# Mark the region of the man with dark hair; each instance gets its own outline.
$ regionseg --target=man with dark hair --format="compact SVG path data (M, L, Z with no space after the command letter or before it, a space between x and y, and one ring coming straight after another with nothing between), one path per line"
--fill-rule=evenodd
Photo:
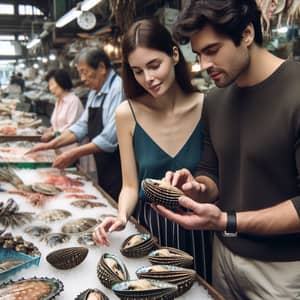
M165 179L182 189L187 194L178 200L181 205L189 209L189 213L180 213L168 210L160 205L154 208L161 214L189 229L216 230L213 249L213 285L224 295L225 299L300 299L300 128L300 87L299 83L300 63L285 61L273 55L262 47L262 36L260 22L260 13L254 0L193 0L182 12L175 27L175 37L183 42L191 41L192 49L198 56L202 68L206 70L218 88L209 93L205 101L203 114L205 139L202 160L195 178L185 169L166 173Z
M121 170L115 124L115 109L123 99L123 94L122 81L120 77L112 68L109 59L102 49L96 48L86 48L81 51L77 57L77 68L80 78L86 86L91 89L88 98L85 110L79 120L67 130L63 132L60 136L45 144L39 144L31 149L31 151L38 151L48 149L54 149L71 144L77 141L82 141L85 137L89 137L89 143L80 146L65 152L58 156L54 162L53 167L64 168L70 165L83 156L90 154L94 154L98 177L98 182L101 187L117 201L121 186Z

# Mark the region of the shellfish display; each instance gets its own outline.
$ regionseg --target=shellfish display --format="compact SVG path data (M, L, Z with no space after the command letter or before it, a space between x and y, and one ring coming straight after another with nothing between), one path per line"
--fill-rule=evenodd
M132 280L120 282L113 285L112 289L117 296L121 299L126 300L136 299L143 300L157 300L174 299L174 295L177 290L177 286L166 282L154 280L144 279L140 279L136 280Z
M33 213L29 212L19 212L19 206L15 200L11 198L10 198L4 203L5 202L0 202L0 224L2 224L5 228L9 226L14 227L23 225L27 222L30 222L32 219Z
M106 207L107 205L100 202L85 200L77 200L70 203L73 206L80 208L89 208L102 207Z
M59 176L52 176L47 178L45 182L46 183L52 184L56 186L61 186L76 187L83 186L84 184L83 182L77 179L73 179L67 176L63 175Z
M129 279L129 275L126 267L122 261L117 257L112 254L106 253L104 254L103 254L98 263L97 268L97 275L100 281L105 287L110 288L111 288L114 283L120 282Z
M69 211L60 209L52 209L54 210L50 210L44 211L37 215L37 218L40 220L47 222L52 222L64 219L72 215Z
M68 247L70 248L65 248L54 251L47 255L46 260L53 266L58 269L64 269L62 270L69 269L75 267L84 261L88 254L88 249L84 247Z
M22 260L18 259L19 260L13 259L8 259L4 260L0 260L0 274L9 270L19 265L24 263L25 261L26 260Z
M25 228L24 231L26 233L33 237L41 237L47 234L51 231L51 228L48 226L44 226L46 225L41 226L33 225L35 226L30 226Z
M182 191L179 189L173 186L162 180L157 180L148 178L143 180L141 185L143 190L149 201L154 203L155 204L163 205L164 206L171 209L176 208L179 206L178 199L180 196L184 195Z
M51 247L53 247L59 244L62 244L68 242L70 239L71 238L70 235L63 233L50 233L43 236L42 240L46 241L46 244Z
M33 191L43 194L48 195L56 195L62 191L61 189L57 187L52 184L44 183L33 183L31 187Z
M78 218L80 219L76 219L69 221L63 225L61 230L62 230L63 233L80 233L88 230L95 226L97 224L97 220L92 218Z
M89 194L76 194L75 193L71 194L65 195L65 198L72 198L80 200L93 200L97 199L97 196Z
M123 242L121 246L120 251L124 256L129 257L141 257L147 255L151 250L155 248L155 243L151 235L152 234L146 233L148 234L138 233L140 234L135 234L130 236Z
M176 297L181 295L191 288L194 282L196 277L196 273L194 270L168 265L154 265L156 266L140 267L136 272L138 278L143 279L149 279L160 280L168 282L177 285L177 291L175 295Z
M153 264L167 265L171 265L185 267L191 266L193 262L193 257L187 253L181 250L175 248L169 247L162 247L159 249L155 250L151 252L148 256L149 261Z
M18 188L19 186L24 184L22 180L18 177L14 170L10 168L7 168L3 167L5 168L0 168L0 181L4 181L9 183Z
M89 246L96 246L96 245L93 239L93 231L88 231L84 232L78 237L77 242L82 245Z
M97 289L87 289L78 295L75 299L76 300L109 300L109 299L104 293Z
M21 279L17 281L11 281L4 283L0 285L0 300L26 299L35 300L50 300L55 298L63 289L63 284L60 280L53 278L45 278L47 277L40 278L35 277L28 279Z
M22 236L14 236L10 233L6 233L0 236L0 246L3 248L8 249L12 249L16 251L24 253L31 256L36 256L34 255L40 256L41 254L38 248L31 242L24 240Z

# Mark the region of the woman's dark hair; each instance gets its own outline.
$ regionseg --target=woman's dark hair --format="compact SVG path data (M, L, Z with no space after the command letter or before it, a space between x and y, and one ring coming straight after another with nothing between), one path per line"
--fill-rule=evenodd
M45 78L47 82L48 81L52 78L53 78L56 82L63 90L67 90L68 91L72 89L73 85L69 74L67 71L60 69L53 69L48 72Z
M175 78L182 90L188 93L198 90L191 84L190 75L187 64L182 53L169 32L164 26L154 19L144 19L134 23L124 35L122 43L122 76L124 89L126 97L131 98L138 97L147 93L143 88L136 80L133 72L129 64L128 59L129 55L138 47L143 47L160 51L166 53L170 58L173 54L173 48L177 46L179 53L179 60L175 67Z
M203 29L207 25L211 26L217 33L229 37L237 47L241 42L243 32L249 24L253 24L255 34L254 41L258 46L262 46L263 42L263 38L260 19L261 13L257 5L255 0L190 0L183 10L180 14L173 28L174 37L179 43L184 44L188 42L193 34Z
M105 66L106 70L111 68L111 62L109 58L103 50L99 48L93 47L88 47L82 49L75 59L76 63L83 62L95 70L98 69L99 64L102 62Z

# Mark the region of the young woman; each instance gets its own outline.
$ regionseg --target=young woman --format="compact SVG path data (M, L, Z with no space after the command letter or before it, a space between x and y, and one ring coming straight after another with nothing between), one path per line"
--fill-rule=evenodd
M210 232L194 231L186 230L164 218L160 217L151 207L141 188L141 181L145 178L162 178L167 170L175 170L180 167L188 169L194 173L201 157L202 138L201 119L203 96L191 84L188 69L182 53L168 31L160 24L153 20L142 20L133 24L123 39L123 84L127 100L118 107L116 114L117 133L119 142L121 159L123 183L119 199L118 218L107 217L94 231L94 240L100 244L109 245L107 232L123 229L133 213L139 222L158 238L160 245L165 246L175 247L188 252L194 257L194 267L201 276L210 282L211 252Z

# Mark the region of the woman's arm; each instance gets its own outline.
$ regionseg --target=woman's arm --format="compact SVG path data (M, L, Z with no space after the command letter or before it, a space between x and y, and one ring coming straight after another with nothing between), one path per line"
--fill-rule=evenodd
M135 122L128 104L128 102L124 102L120 104L116 111L116 121L117 135L119 144L121 161L122 175L122 187L121 192L119 198L119 217L127 222L128 218L132 215L138 200L138 176L136 167L136 163L133 146L133 133L135 125Z

